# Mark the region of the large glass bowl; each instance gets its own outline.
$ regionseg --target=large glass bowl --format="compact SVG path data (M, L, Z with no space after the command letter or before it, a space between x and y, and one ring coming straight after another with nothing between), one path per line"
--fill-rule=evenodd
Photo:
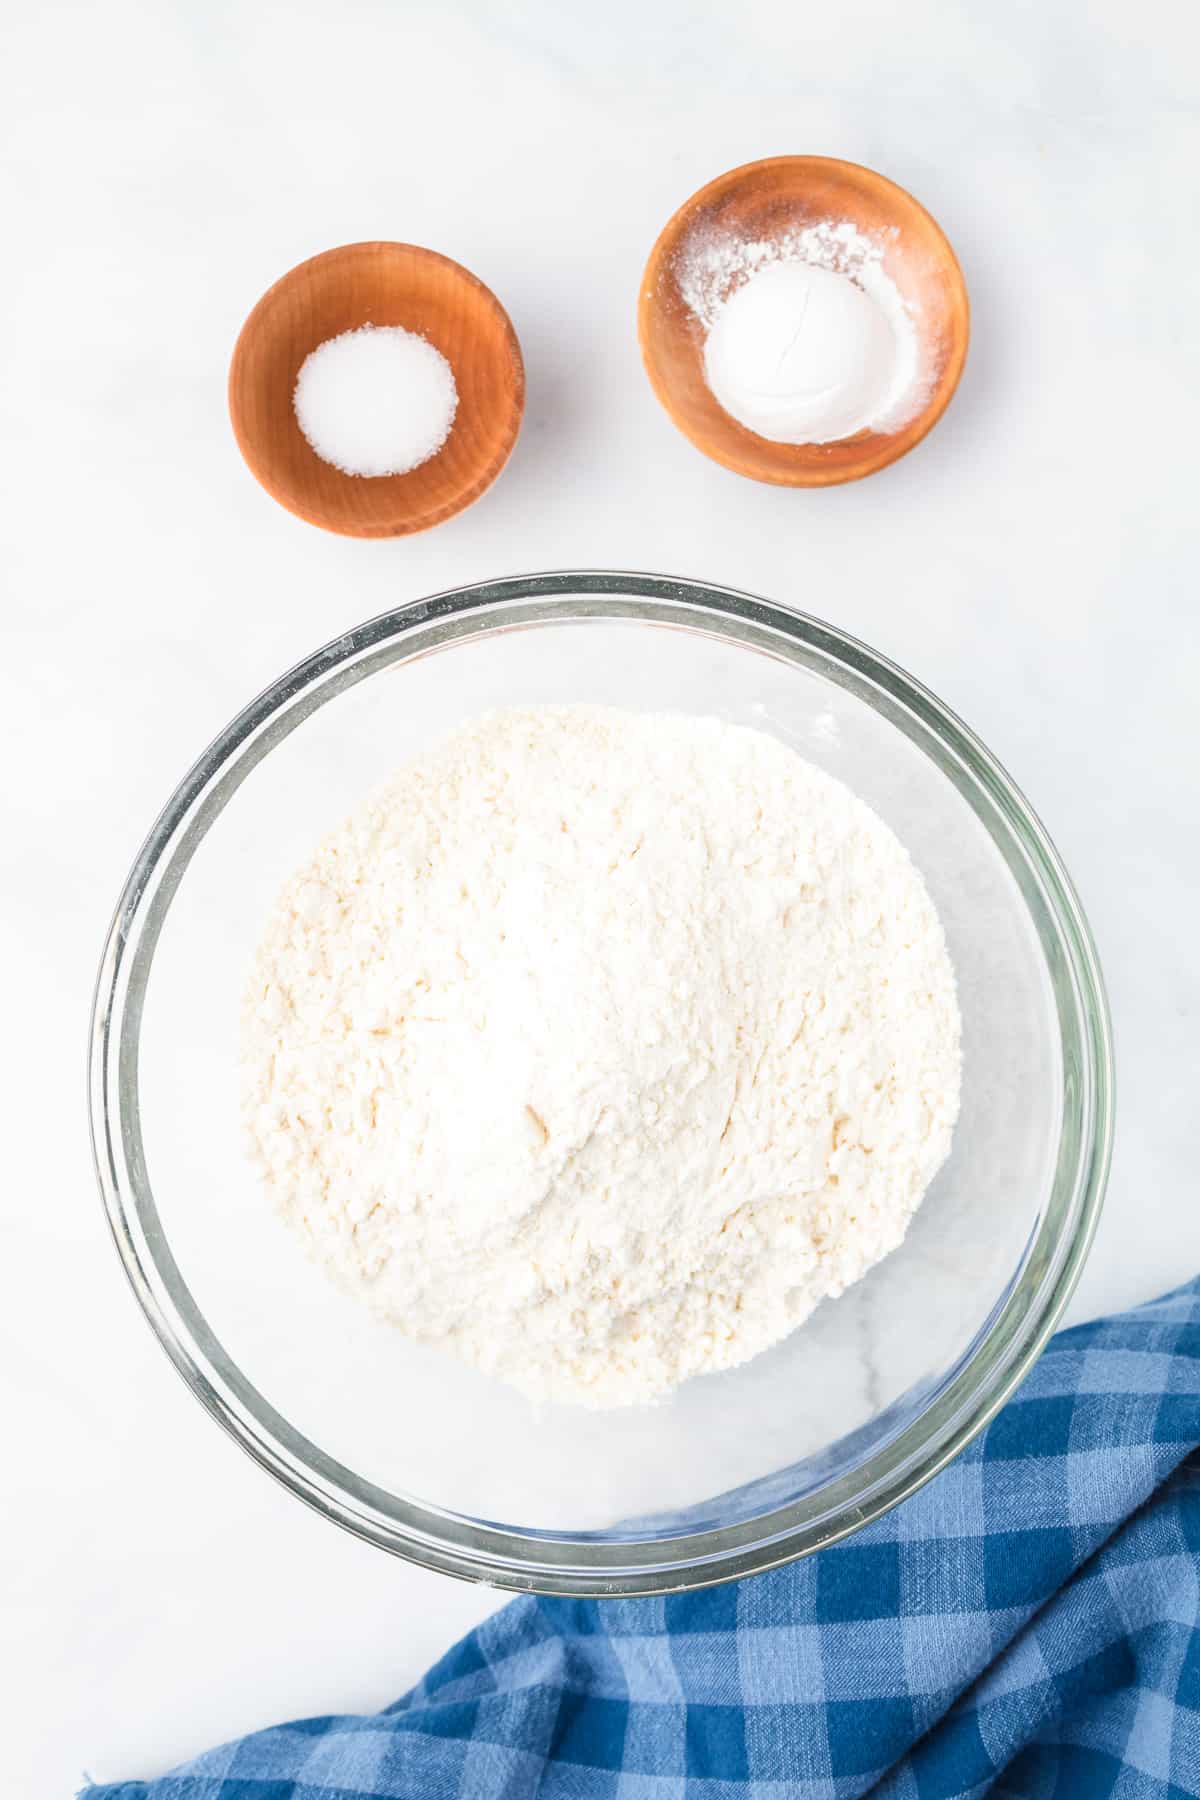
M509 1588L601 1596L676 1590L749 1574L841 1538L911 1493L968 1443L1027 1370L1060 1314L1086 1254L1103 1194L1111 1136L1111 1055L1105 1000L1090 933L1058 856L1022 796L967 728L901 670L829 625L725 589L634 574L571 573L502 580L441 595L372 620L316 652L246 708L199 759L159 817L128 879L103 956L93 1025L91 1092L96 1161L116 1244L142 1307L179 1371L209 1411L266 1468L317 1510L374 1543L435 1569ZM920 866L943 919L959 980L964 1026L964 1101L953 1150L900 1249L783 1343L739 1369L690 1381L661 1406L604 1413L531 1403L450 1358L412 1343L334 1290L275 1217L242 1150L238 1100L238 1005L256 940L283 879L383 775L467 716L498 705L584 701L718 716L769 731L848 783L893 827ZM472 1130L470 1093L462 1093L463 1131Z

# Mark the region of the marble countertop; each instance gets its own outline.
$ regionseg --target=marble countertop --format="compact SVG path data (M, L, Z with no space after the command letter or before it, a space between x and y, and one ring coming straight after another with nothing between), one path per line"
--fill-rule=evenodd
M10 252L3 289L0 555L5 593L4 910L10 953L2 1382L9 1449L0 1507L0 1653L6 1680L5 1791L31 1797L71 1794L80 1779L151 1775L213 1741L280 1717L387 1703L496 1598L386 1559L307 1512L252 1465L185 1394L120 1278L93 1185L81 1069L89 995L109 909L148 822L199 749L245 700L301 654L364 616L448 585L526 569L597 565L705 576L828 616L918 673L976 728L1024 787L1062 849L1092 919L1112 994L1121 1102L1108 1209L1071 1313L1078 1318L1146 1297L1200 1268L1194 1170L1198 681L1192 391L1200 267L1191 216L1200 139L1191 75L1200 43L1196 17L1172 5L969 9L916 0L900 15L864 0L818 11L765 0L734 7L518 4L201 6L117 0L105 9L26 8L11 24L0 88ZM642 260L667 215L722 168L787 149L843 155L883 169L930 206L960 253L973 301L974 342L960 393L931 439L897 467L856 486L806 494L750 485L701 458L662 415L639 368L633 316ZM274 505L243 469L225 416L225 367L243 315L274 277L319 248L374 235L432 244L475 268L509 307L527 354L528 415L509 469L474 509L418 540L353 544L307 528Z

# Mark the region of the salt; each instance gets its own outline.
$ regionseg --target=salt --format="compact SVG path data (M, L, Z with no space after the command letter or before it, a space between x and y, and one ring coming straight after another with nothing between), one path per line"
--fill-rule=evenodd
M409 472L436 454L446 441L457 410L458 394L453 372L447 359L422 336L400 327L378 327L368 324L323 342L305 359L298 376L292 400L300 429L317 455L350 476L378 477Z

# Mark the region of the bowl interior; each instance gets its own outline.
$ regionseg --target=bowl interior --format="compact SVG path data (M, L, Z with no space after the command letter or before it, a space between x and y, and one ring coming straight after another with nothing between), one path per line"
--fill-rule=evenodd
M784 156L749 164L720 176L688 200L665 226L648 259L639 300L639 335L646 369L658 398L681 431L706 455L747 477L779 485L822 486L857 479L898 459L928 432L949 403L965 361L969 329L967 296L961 270L943 231L912 196L881 175L859 165L822 157ZM707 386L703 363L705 327L687 304L680 278L697 247L728 237L752 243L776 241L795 230L827 220L848 221L881 245L883 267L911 309L920 344L919 407L906 422L889 432L863 431L851 438L820 445L784 445L759 436L726 413Z
M427 628L415 657L393 639L304 717L265 714L219 793L210 784L158 868L157 937L142 945L137 1004L127 1009L120 1129L143 1258L194 1364L233 1373L259 1440L287 1444L296 1486L315 1482L433 1536L496 1525L527 1544L545 1533L587 1560L586 1544L662 1545L684 1533L736 1531L796 1501L838 1530L872 1492L887 1448L938 1408L1015 1294L1041 1280L1055 1251L1046 1223L1064 1150L1063 1010L1037 909L998 837L989 801L948 754L935 762L922 728L816 650L784 660L711 618L666 628L650 619L568 616L516 616L469 619L458 637ZM243 1153L238 1116L238 1010L253 948L279 886L316 840L396 765L470 715L495 706L570 700L713 715L767 730L846 782L879 812L912 851L943 918L960 985L965 1057L964 1102L953 1151L901 1249L784 1343L740 1369L695 1380L655 1408L596 1414L555 1406L544 1408L379 1324L331 1288L272 1212ZM399 1528L379 1540L411 1548L411 1532Z
M234 431L249 467L272 496L307 521L346 535L376 537L409 534L443 521L478 497L499 473L515 441L523 408L524 382L520 350L509 318L492 292L464 267L435 252L404 243L368 242L333 249L294 268L265 294L246 321L234 352L228 385ZM432 459L407 473L384 477L350 477L320 458L301 433L292 404L296 380L305 358L323 341L366 324L403 327L426 337L450 362L458 389L458 408L446 444Z

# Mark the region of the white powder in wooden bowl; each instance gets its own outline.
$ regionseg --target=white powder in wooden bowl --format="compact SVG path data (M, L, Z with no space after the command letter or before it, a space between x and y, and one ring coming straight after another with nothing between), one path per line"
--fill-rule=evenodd
M674 271L682 299L705 330L704 366L707 383L721 406L740 423L771 441L797 444L834 442L864 430L895 431L910 420L928 396L931 371L911 308L884 267L887 236L873 237L847 221L824 220L787 230L772 238L745 241L711 226L697 231L683 248Z
M318 456L349 475L375 477L406 473L430 459L444 445L457 411L458 397L453 371L445 357L422 336L399 327L378 327L368 324L323 342L304 360L294 390L294 409L302 433Z

